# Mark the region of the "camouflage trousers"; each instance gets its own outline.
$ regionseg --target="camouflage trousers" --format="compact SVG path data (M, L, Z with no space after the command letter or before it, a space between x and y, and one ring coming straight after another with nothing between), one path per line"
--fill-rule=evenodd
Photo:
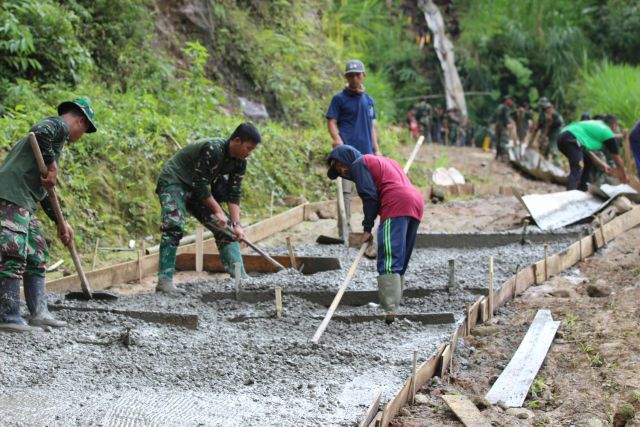
M508 143L508 134L507 129L502 128L496 129L494 139L495 137L496 149L496 159L503 157L508 155L507 149Z
M7 201L0 199L0 279L21 279L25 271L37 276L45 277L45 266L49 256L47 244L42 234L39 222L35 216L27 210Z
M199 200L192 197L191 192L187 191L182 185L158 183L156 191L160 200L161 210L161 229L162 233L160 247L160 256L159 277L172 278L175 270L175 254L181 238L183 237L187 211L208 229L213 232L217 247L220 251L234 241L225 234L215 229L216 218L213 212Z

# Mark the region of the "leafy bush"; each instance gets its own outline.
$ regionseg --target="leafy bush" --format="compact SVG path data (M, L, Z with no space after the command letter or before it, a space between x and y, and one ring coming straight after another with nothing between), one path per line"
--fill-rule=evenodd
M35 79L44 82L62 81L71 82L78 81L82 70L91 63L88 53L78 41L75 27L78 23L78 17L71 11L62 7L54 0L3 0L0 5L0 78L14 80L18 78Z
M572 85L570 95L576 106L577 115L583 112L590 112L594 114L612 113L618 116L622 126L631 127L640 119L640 100L635 96L629 95L640 93L640 67L628 65L615 65L607 61L603 61L587 67L581 74L579 79Z

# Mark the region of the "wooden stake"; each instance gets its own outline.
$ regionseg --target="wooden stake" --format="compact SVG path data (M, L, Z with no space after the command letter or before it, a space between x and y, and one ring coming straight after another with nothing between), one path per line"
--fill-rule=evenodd
M137 265L138 279L138 283L142 283L142 279L143 275L142 275L141 256L141 252L139 249L137 252L136 250L137 256Z
M377 412L381 397L382 390L378 388L374 395L374 398L365 415L362 421L360 422L359 427L367 427L373 422Z
M600 230L602 241L603 239L603 247L606 247L607 243L604 232L602 217L600 214L597 218L598 218L598 222Z
M548 245L545 241L543 248L544 246L544 275L545 281L548 280L549 275L548 274Z
M448 284L449 292L453 292L454 291L456 287L455 278L455 260L453 259L449 259L451 260L448 260L449 271Z
M297 266L294 251L291 240L291 236L286 236L286 242L291 264L291 268L297 269Z
M415 400L416 388L416 381L417 365L418 351L414 350L413 354L412 373L411 381L411 385L410 404L414 404Z
M493 311L494 281L494 263L493 256L489 256L489 281L488 288L489 286L488 301L488 309L489 311L488 320L492 319L493 315Z
M512 295L512 299L515 299L517 295L517 286L518 276L520 265L519 263L516 268L515 276L514 281L513 291Z
M465 311L466 315L465 322L465 336L467 336L471 334L471 322L470 318L471 314L471 306L469 303L465 303Z
M236 300L240 300L241 286L241 263L238 262L234 264L235 284Z
M203 248L203 228L200 224L196 224L196 247L195 268L196 272L203 272L203 257L204 253Z
M524 245L526 241L525 236L526 238L526 232L529 221L528 219L524 219L523 224L523 228L521 238L521 244Z
M282 300L282 288L280 287L276 287L275 290L275 295L276 313L276 317L278 318L282 318L283 311Z
M343 185L342 178L338 177L336 180L337 190L338 210L338 214L341 220L341 229L342 237L345 243L345 246L349 247L349 225L347 221L345 203L343 191Z
M96 264L98 251L100 239L98 238L97 237L94 249L93 257L92 262L92 270L95 270L95 266Z

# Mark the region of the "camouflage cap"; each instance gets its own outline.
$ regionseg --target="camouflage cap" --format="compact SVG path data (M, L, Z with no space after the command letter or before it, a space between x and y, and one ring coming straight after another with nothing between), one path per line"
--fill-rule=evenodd
M538 101L538 106L544 108L551 104L550 103L549 99L546 97L541 97Z
M81 97L71 101L67 101L63 102L57 108L59 116L67 112L72 109L78 110L82 112L89 122L90 126L86 133L93 133L97 130L94 122L95 118L95 113L91 105L90 99L87 97Z

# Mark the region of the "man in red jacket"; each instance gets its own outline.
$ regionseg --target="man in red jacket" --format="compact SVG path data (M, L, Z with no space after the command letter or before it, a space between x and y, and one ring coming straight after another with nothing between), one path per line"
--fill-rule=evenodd
M379 300L386 313L387 324L393 322L401 298L404 285L404 277L413 249L418 228L423 215L424 203L421 193L413 186L398 163L386 157L367 154L363 155L351 146L341 145L333 149L328 158L329 169L327 175L332 180L339 176L355 183L358 193L362 200L364 213L362 243L372 240L372 231L376 216L380 215L380 226L378 230L378 251L377 259Z

